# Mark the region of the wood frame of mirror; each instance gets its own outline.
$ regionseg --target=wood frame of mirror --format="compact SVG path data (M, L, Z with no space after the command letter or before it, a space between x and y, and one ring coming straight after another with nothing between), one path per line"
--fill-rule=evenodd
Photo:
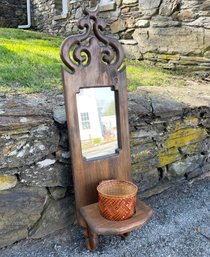
M119 222L111 221L107 220L100 215L97 206L98 197L96 187L103 180L110 179L131 180L131 168L129 139L128 116L126 69L123 64L124 54L122 47L116 39L102 35L106 25L104 21L98 18L99 9L98 6L93 10L84 9L84 17L79 20L78 27L82 32L81 34L68 37L64 41L61 47L61 58L68 69L62 68L65 104L67 119L69 143L70 143L71 160L75 193L76 211L78 223L85 229L85 234L87 238L86 245L88 249L93 250L97 247L98 243L97 235L104 234L120 234L124 236L137 227L142 227L152 215L152 209L142 202L138 203L136 214L128 220ZM116 93L116 108L118 135L119 153L89 160L83 157L81 148L76 94L78 94L81 88L93 88L96 87L112 87Z

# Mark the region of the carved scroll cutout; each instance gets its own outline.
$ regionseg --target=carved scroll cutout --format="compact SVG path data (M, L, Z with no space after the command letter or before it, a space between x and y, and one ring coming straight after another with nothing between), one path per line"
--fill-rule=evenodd
M106 24L102 19L98 18L99 10L99 5L93 10L89 10L85 8L82 10L86 17L82 17L78 22L78 29L85 31L78 35L69 36L69 37L65 39L61 47L61 58L65 65L73 72L82 67L89 65L94 58L98 54L99 59L101 55L101 61L110 66L116 70L120 68L123 62L124 58L124 52L120 43L116 39L103 35L103 31L105 30Z

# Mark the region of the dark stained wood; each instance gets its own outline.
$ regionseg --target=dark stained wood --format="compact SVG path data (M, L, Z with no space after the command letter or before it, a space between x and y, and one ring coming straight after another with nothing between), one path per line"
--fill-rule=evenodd
M109 38L105 38L101 33L101 29L106 27L102 20L97 18L98 9L90 12L85 11L86 17L79 20L80 28L86 28L86 32L80 35L67 38L63 43L61 49L61 57L66 66L72 71L62 69L64 85L64 89L65 103L67 116L68 130L70 142L72 164L75 192L76 204L78 221L81 226L86 226L79 212L80 208L86 205L97 202L98 198L96 188L99 182L106 179L119 179L130 180L130 156L129 139L127 109L127 96L125 66L118 71L122 63L124 56L123 49L117 40ZM120 145L120 149L119 154L116 154L109 158L103 158L96 160L86 160L82 155L80 140L79 126L76 99L76 93L78 93L80 88L104 87L105 86L112 86L117 93L117 105L118 137ZM79 45L73 52L78 63L73 62L69 54L70 50L74 44ZM86 65L82 65L81 51L87 53L88 60ZM91 19L93 22L93 29L96 36L90 36L91 26ZM89 46L82 45L83 40L87 40L89 37L90 42ZM105 45L101 48L102 42Z
M99 241L97 234L90 230L91 229L87 226L86 230L85 228L86 240L86 248L91 251L95 250L98 247Z
M79 20L78 28L82 30L81 34L68 37L64 41L61 47L61 59L68 68L62 68L63 81L69 140L71 153L71 160L75 192L76 208L78 223L87 230L86 234L88 239L86 243L87 248L94 250L97 246L97 233L122 234L129 232L138 226L142 226L148 219L151 215L151 209L142 203L136 215L128 221L124 222L111 222L103 219L104 225L100 222L97 204L89 206L90 204L97 203L98 197L96 187L103 180L110 179L131 180L130 163L130 153L128 123L127 100L127 91L126 68L123 64L124 54L122 47L117 40L103 35L106 25L103 20L97 17L99 10L98 7L94 10L84 10L85 17ZM119 153L108 157L88 160L83 157L81 148L79 126L76 98L76 95L81 88L92 88L95 87L112 87L116 93L116 109L119 147ZM89 221L95 214L97 218L98 224ZM82 216L79 208L82 208Z
M84 218L86 221L89 227L95 234L102 235L108 234L119 235L123 235L133 230L142 226L147 223L147 222L152 215L152 209L142 201L139 201L137 204L136 213L129 219L122 221L114 221L108 220L101 216L100 211L99 213L98 205L97 203L86 206L81 208L81 213Z

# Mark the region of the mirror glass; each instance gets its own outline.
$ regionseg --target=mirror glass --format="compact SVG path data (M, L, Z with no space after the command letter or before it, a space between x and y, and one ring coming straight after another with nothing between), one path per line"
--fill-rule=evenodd
M82 155L88 159L114 154L118 148L117 131L116 113L115 102L115 93L111 87L102 87L98 88L90 88L80 89L80 92L76 95L77 99L77 106L80 134L82 150Z

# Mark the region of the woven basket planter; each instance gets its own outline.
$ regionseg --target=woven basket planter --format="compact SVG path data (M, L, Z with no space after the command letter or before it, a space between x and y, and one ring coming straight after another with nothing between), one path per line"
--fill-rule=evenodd
M99 197L99 201L98 204L101 215L107 219L111 220L120 221L125 220L129 218L135 213L136 203L137 186L131 182L127 181L119 180L106 180L101 182L97 188L98 193Z

